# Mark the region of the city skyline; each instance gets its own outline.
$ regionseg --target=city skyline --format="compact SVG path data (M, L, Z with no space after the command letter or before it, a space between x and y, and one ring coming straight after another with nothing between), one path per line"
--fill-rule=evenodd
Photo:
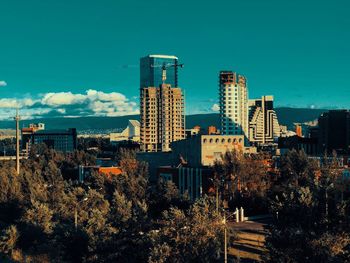
M276 106L284 106L326 108L350 108L349 95L349 51L350 33L347 29L350 21L346 13L350 3L338 0L338 5L331 5L330 1L311 1L305 3L298 1L282 5L277 1L244 3L236 1L225 2L213 7L202 3L201 12L196 12L197 6L193 3L186 3L186 10L181 10L185 3L181 1L174 5L158 1L146 3L136 1L138 8L134 8L134 4L105 1L101 4L65 1L50 1L44 4L38 1L24 2L18 5L12 1L3 1L1 5L2 13L0 19L2 39L0 43L0 107L13 107L17 98L24 107L23 116L114 116L138 113L139 89L139 68L135 66L141 57L151 54L176 55L185 66L179 73L179 85L186 93L187 114L212 112L218 102L217 75L220 70L233 70L246 76L250 87L250 98L258 98L265 94L274 94ZM1 109L1 119L12 116L13 109ZM128 17L132 9L134 17ZM236 10L233 17L230 10Z

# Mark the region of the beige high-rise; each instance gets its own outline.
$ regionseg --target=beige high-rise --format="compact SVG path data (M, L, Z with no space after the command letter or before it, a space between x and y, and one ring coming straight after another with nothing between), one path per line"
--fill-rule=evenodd
M184 104L184 100L182 92L180 88L173 88L168 84L163 84L158 87L149 87L141 88L140 107L141 131L140 129L141 150L145 152L170 151L170 143L174 141L180 140L185 138L185 127Z

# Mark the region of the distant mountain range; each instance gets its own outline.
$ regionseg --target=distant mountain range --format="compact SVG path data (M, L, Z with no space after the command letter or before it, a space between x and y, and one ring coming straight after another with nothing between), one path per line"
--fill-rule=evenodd
M21 127L26 127L29 123L38 122L45 123L47 129L65 129L73 127L77 128L78 131L95 130L115 130L122 129L126 127L129 119L139 120L139 115L128 115L130 116L110 117L89 117L67 118L45 118L33 120L25 120L21 121ZM293 129L293 123L301 123L313 121L318 118L320 114L328 110L325 109L291 108L282 107L280 108L276 108L278 119L280 124L285 125L290 129ZM190 128L196 125L203 127L207 127L211 125L218 127L220 126L219 114L215 113L209 114L199 114L186 116L186 127ZM14 129L14 121L0 121L0 129Z

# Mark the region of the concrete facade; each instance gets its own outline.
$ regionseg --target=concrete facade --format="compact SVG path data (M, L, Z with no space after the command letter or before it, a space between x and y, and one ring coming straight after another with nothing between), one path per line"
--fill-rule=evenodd
M254 148L249 147L245 147L245 135L198 135L187 139L171 143L174 159L178 159L183 158L187 163L191 167L197 167L208 166L213 165L215 160L220 159L222 154L226 153L228 151L236 150L241 151L244 153L253 153L255 152Z
M170 151L170 143L174 141L185 139L185 127L184 104L184 100L182 92L180 88L172 88L171 85L163 84L159 87L149 87L141 89L141 97L140 110L141 126L140 133L141 149L143 152L147 152Z

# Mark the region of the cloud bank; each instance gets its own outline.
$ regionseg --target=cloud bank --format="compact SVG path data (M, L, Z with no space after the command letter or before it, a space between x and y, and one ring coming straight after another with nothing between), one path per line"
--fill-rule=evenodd
M49 117L75 117L98 116L119 116L137 114L139 113L138 105L136 102L129 99L123 94L116 92L106 93L106 92L90 89L83 93L61 92L51 92L42 94L36 99L30 97L24 98L6 98L0 99L0 119L7 119L13 116L14 108L20 107L22 119L27 119Z
M220 110L220 106L216 103L212 105L211 110L214 112L219 112Z

